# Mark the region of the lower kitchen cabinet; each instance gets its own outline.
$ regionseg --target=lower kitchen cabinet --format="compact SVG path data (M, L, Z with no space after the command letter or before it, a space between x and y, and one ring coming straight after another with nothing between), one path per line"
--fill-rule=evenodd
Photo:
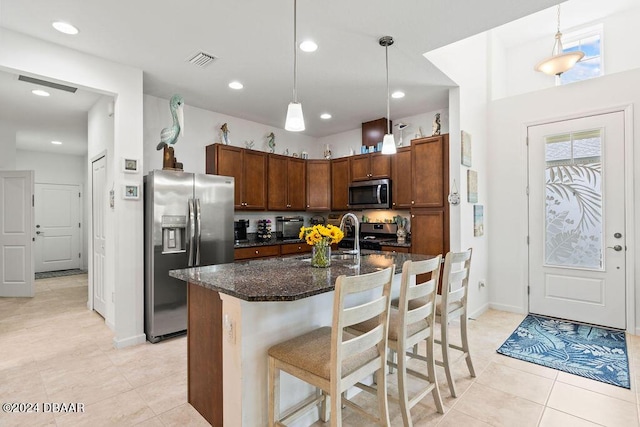
M266 246L259 246L242 248L238 248L234 249L234 259L237 260L257 258L276 256L280 256L280 245L268 245Z
M429 255L437 255L442 254L443 258L449 250L449 218L447 212L443 209L415 209L411 211L411 253Z
M400 253L410 253L410 248L408 247L388 246L382 245L381 247L381 251L395 252Z
M287 244L281 244L280 249L281 255L286 255L298 253L308 253L312 251L312 246L305 243L291 243Z

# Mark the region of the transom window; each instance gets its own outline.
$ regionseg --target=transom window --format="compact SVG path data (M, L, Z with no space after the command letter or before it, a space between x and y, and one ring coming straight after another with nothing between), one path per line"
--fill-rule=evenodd
M579 50L585 53L583 59L577 63L574 67L560 76L556 81L558 85L579 81L601 76L604 74L603 68L602 35L603 29L602 24L563 34L563 52L570 52Z

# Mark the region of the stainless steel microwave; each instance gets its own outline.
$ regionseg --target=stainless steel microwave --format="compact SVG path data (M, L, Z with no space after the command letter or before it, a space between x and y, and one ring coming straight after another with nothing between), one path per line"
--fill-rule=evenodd
M380 179L378 180L373 180L357 182L353 182L349 185L348 204L350 209L391 209L391 183L389 179Z

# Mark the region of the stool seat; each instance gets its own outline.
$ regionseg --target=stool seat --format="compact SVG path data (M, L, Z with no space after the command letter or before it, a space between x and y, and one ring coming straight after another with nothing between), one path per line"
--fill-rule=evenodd
M292 366L302 369L327 380L331 378L331 327L323 327L271 347L268 351L268 355ZM360 353L356 354L342 361L342 374L346 376L352 373L360 367L375 359L378 355L376 348L370 348ZM356 336L343 331L343 341L348 341ZM377 326L377 321L373 321L372 327Z

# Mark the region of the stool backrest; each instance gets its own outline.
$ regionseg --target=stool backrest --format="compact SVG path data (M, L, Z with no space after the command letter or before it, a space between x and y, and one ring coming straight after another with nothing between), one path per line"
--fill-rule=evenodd
M468 282L472 252L472 248L462 252L451 252L447 253L444 264L442 294L441 313L442 317L455 316L466 314L467 306Z
M356 276L339 276L336 281L334 301L331 346L332 344L331 377L341 382L340 389L344 390L380 368L384 369L386 365L386 352L391 285L396 266L392 266L386 269L373 273ZM364 334L357 336L345 333L344 329L350 326L377 317L377 326ZM345 360L355 363L361 362L359 367L343 378L342 367ZM346 307L345 301L350 295L349 302L358 301Z

